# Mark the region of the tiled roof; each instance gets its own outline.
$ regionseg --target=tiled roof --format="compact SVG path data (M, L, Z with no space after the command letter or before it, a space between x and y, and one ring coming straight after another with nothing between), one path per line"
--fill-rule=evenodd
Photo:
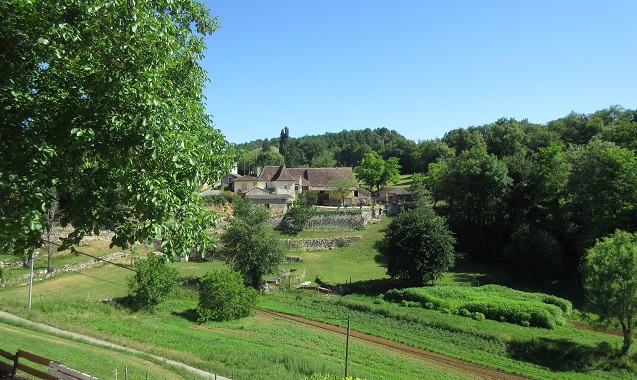
M298 175L296 178L292 176L290 172L286 166L281 166L272 178L272 181L295 181L298 179Z
M257 181L257 178L254 177L249 175L245 175L238 178L234 179L234 181Z
M260 181L268 182L272 181L281 180L288 181L292 180L297 181L302 178L304 186L308 185L314 188L324 188L329 187L328 182L335 179L344 178L354 181L354 177L353 172L351 167L332 168L288 168L284 166L265 166L259 178Z
M310 168L306 169L307 177L312 187L328 187L328 183L329 181L342 178L354 181L354 177L353 172L351 167L342 167L340 168Z

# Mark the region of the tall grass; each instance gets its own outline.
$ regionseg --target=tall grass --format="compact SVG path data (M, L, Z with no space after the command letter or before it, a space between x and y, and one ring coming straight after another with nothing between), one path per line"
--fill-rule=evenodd
M2 308L30 319L54 325L60 328L95 337L152 354L183 362L206 371L240 379L271 378L297 380L310 376L314 373L342 373L344 366L344 336L287 320L256 313L251 317L231 322L198 324L194 322L193 313L197 303L197 295L194 291L179 289L169 301L158 306L154 313L144 312L135 313L116 303L90 302L80 298L75 300L42 298L35 300L31 311L25 310L23 301L5 297ZM350 342L350 374L369 379L379 379L464 378L460 375L450 374L425 361L366 342ZM64 282L68 287L64 292L83 281L94 282L94 286L104 286L104 282L79 275L62 277L46 281L51 283ZM70 358L67 364L89 362L95 357L92 349L86 349L85 359ZM37 293L41 291L48 283L39 283L34 286ZM96 368L81 366L89 373ZM0 297L9 295L2 290Z
M525 327L488 320L481 321L419 308L409 308L390 303L374 304L374 298L361 296L333 297L317 296L310 294L281 293L269 295L262 300L263 306L282 312L298 315L336 325L345 326L347 317L351 317L353 329L459 358L490 367L539 379L625 379L634 378L635 370L618 368L612 358L613 348L621 347L621 338L566 326L558 327L552 330Z

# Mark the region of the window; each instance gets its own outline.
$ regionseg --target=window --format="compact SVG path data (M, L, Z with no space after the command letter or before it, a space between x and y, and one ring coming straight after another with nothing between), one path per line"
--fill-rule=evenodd
M354 193L354 197L358 197L359 195L357 190L355 190Z
M283 187L284 190L288 190L289 189L289 185L288 184L284 184Z
M243 183L241 185L241 190L247 190L247 184Z

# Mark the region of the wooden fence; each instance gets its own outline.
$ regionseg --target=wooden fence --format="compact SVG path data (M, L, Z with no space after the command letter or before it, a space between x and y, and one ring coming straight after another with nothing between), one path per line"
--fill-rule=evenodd
M15 376L18 370L40 379L47 380L98 380L98 379L65 366L58 362L19 349L15 355L0 349L0 356L5 358L12 362L12 364L8 364L0 360L0 370ZM48 367L47 372L34 368L31 363L33 363ZM24 363L25 359L29 364ZM19 359L24 359L21 363Z

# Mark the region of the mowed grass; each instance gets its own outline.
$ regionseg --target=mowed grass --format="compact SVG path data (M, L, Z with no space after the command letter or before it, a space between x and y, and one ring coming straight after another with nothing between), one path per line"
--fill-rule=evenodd
M233 322L197 324L192 316L197 302L196 293L179 288L169 302L159 306L153 313L143 312L134 313L113 303L91 302L81 299L36 299L31 310L25 310L24 303L5 298L3 308L32 320L38 321L149 353L186 363L206 371L237 379L271 378L282 379L301 379L314 373L343 373L345 336L261 313L256 313L250 317ZM350 347L350 374L369 379L458 379L467 377L421 359L366 342L352 341ZM86 358L70 357L65 363L73 363L90 373L98 373L97 366L105 367L102 362L91 364L91 358L100 351L86 348ZM96 288L114 285L99 280L100 276L85 277L75 276L63 279L68 292L81 282L91 282ZM39 343L25 340L15 342L17 348L28 349L48 356L49 350L40 349ZM35 292L42 292L47 282L56 283L56 278L35 285ZM98 271L106 271L110 268L100 267ZM101 372L100 378L110 378Z
M14 353L21 349L58 361L62 362L76 370L104 379L112 379L116 370L123 379L126 369L130 378L137 379L144 379L147 372L151 379L183 379L190 376L185 370L170 367L164 364L158 364L157 361L127 352L121 352L78 341L56 336L50 333L15 325L0 319L0 333L2 337L1 348L6 351ZM26 363L31 367L43 370L47 368L31 363Z
M355 282L388 278L383 258L378 252L374 245L384 237L383 229L389 224L388 218L382 218L379 222L368 224L363 231L347 230L332 231L318 230L303 231L297 238L313 238L343 236L362 236L359 240L350 245L333 250L313 251L292 251L290 255L302 257L303 261L296 263L288 263L288 267L296 269L298 273L306 271L305 280L314 282L317 277L326 283L343 284L350 281Z
M27 287L0 289L0 307L26 317L183 362L204 370L239 379L269 378L286 379L301 379L316 372L342 374L344 366L344 336L260 313L234 322L197 324L194 310L197 303L196 292L178 289L172 299L152 312L133 313L115 303L95 302L100 299L121 297L126 294L126 278L133 274L127 269L106 265L76 273L57 276L34 284L34 305L31 311L25 310ZM620 362L608 359L607 353L621 346L621 337L578 329L570 325L560 326L553 330L531 328L493 321L480 321L430 310L405 307L387 303L376 305L373 297L353 294L345 297L318 295L308 291L272 292L261 297L262 307L298 315L341 326L351 317L354 329L484 365L540 379L633 379L636 375ZM360 235L364 238L349 246L330 251L289 253L303 257L304 261L283 266L306 272L306 280L313 280L317 276L329 283L364 282L373 279L388 282L382 260L374 247L388 221L384 219L379 223L367 226L363 231L338 231L345 234ZM462 375L420 359L354 339L350 347L350 375L374 379L442 379L458 377ZM444 283L474 285L497 281L504 273L485 266L476 267L462 262L459 267L445 276ZM173 263L183 277L197 277L209 270L225 267L224 261ZM314 237L327 231L303 231L303 237Z

